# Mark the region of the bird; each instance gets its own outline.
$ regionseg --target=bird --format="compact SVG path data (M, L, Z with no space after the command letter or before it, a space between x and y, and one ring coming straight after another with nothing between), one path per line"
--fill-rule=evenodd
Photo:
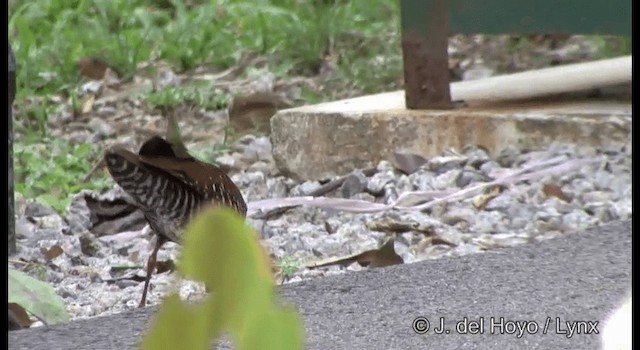
M133 200L135 204L143 213L145 218L157 239L152 252L147 261L147 272L142 296L139 307L144 307L153 270L156 265L157 253L164 244L170 241L181 244L186 224L202 210L210 206L224 206L232 209L242 217L246 217L247 206L241 192L224 170L214 165L203 162L191 156L182 144L175 145L157 135L151 137L144 142L136 154L120 146L111 147L105 152L104 159L107 169L113 179Z

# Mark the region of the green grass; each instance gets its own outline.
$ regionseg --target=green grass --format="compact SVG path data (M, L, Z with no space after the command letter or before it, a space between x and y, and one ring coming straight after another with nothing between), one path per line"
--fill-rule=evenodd
M200 66L229 67L244 55L253 54L268 57L272 65L283 66L282 73L314 74L320 65L329 42L333 42L334 50L341 54L340 73L360 88L372 88L373 81L397 78L401 68L395 64L383 69L384 75L378 66L375 74L364 74L366 66L376 66L376 55L400 58L400 49L397 39L398 7L396 0L352 1L337 1L335 5L319 1L278 0L246 1L233 0L195 1L197 5L186 7L183 1L119 0L110 1L82 0L16 0L11 5L9 31L18 62L18 91L23 94L35 91L54 92L77 83L79 78L75 64L81 57L98 56L114 66L125 76L134 76L139 63L155 58L168 62L178 71L186 71Z
M104 176L84 182L82 178L90 172L94 165L86 159L97 159L101 151L95 148L93 144L72 145L63 139L48 139L46 143L36 143L30 144L20 143L14 144L15 170L15 189L27 198L34 198L38 201L51 207L61 213L65 212L71 200L71 195L76 193L83 189L90 189L103 190L109 187L110 183Z
M76 63L86 57L98 57L113 67L126 79L142 73L138 70L141 64L162 62L178 73L187 73L200 66L220 71L235 65L243 58L260 56L266 59L267 69L278 77L295 76L317 76L328 52L339 57L334 74L318 89L302 88L300 103L313 103L344 96L388 90L397 87L402 67L398 32L399 24L399 8L397 0L348 1L250 0L196 0L188 1L166 0L9 0L9 37L17 59L16 134L15 138L16 190L28 198L37 198L63 211L73 193L83 188L102 188L110 182L103 174L91 183L80 182L101 155L99 150L52 138L48 123L50 116L57 114L63 106L51 96L65 96L77 114L80 107L77 88L83 81ZM194 84L147 93L142 96L151 108L172 108L178 105L192 105L209 110L224 109L232 96L221 95L210 87ZM205 159L220 150L203 151Z
M170 109L175 108L181 105L197 106L209 110L219 110L227 107L233 97L226 94L221 94L210 86L206 87L200 86L189 85L177 87L166 87L157 91L151 91L144 97L151 108Z

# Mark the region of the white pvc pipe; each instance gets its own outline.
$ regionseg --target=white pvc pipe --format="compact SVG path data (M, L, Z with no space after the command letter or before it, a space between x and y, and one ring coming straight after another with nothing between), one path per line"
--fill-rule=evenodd
M632 81L632 56L567 65L492 77L476 80L457 82L451 83L451 96L454 101L500 100L523 99L547 95L586 90L607 86L629 83Z
M456 82L450 84L452 100L470 102L492 100L496 101L505 100L526 99L543 96L588 90L603 87L630 84L632 80L632 61L631 56L561 66L492 77L476 80ZM365 96L313 105L300 107L290 110L302 110L306 112L339 113L357 112L362 113L368 111L396 109L400 110L405 109L405 95L403 90Z

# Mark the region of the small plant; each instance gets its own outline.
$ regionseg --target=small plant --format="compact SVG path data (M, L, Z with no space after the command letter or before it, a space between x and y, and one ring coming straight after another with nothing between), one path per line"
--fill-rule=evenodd
M227 94L222 94L212 90L211 88L202 88L194 86L183 86L179 87L166 87L157 91L149 93L146 97L146 101L149 103L150 107L167 110L176 108L180 106L192 106L202 108L206 110L218 110L226 108L231 100L231 96Z
M32 262L25 266L24 271L24 272L28 272L36 276L39 280L44 281L45 281L47 277L47 273L48 269L47 268L44 264L37 262Z
M211 148L207 148L193 151L192 156L202 161L209 163L215 163L218 156L228 153L232 148L231 141L235 136L234 132L230 126L226 126L224 129L224 133L222 142L214 144Z
M92 159L98 159L102 151L91 144L72 145L61 139L50 140L47 144L38 143L34 144L25 144L19 143L14 145L16 191L21 193L25 198L34 198L38 201L53 208L60 213L64 213L70 203L72 195L83 189L105 190L110 184L105 176L88 183L77 181L89 173L93 164Z
M43 101L34 101L31 103L22 104L23 108L20 112L20 118L16 120L15 126L14 126L17 132L25 135L33 139L39 139L47 136L48 128L47 129L48 116L53 112L55 107Z
M179 271L187 278L202 281L211 289L211 295L200 305L189 305L181 302L178 295L173 295L166 299L158 313L152 327L142 342L142 350L166 348L177 349L209 349L212 341L226 331L231 335L236 349L303 349L303 327L299 316L295 311L275 305L276 291L269 260L259 242L256 232L249 228L237 214L226 208L213 208L201 214L188 225L184 238L184 244Z
M301 266L300 262L296 261L293 257L284 257L279 261L278 267L281 273L282 277L286 280L292 277L295 272L299 270Z

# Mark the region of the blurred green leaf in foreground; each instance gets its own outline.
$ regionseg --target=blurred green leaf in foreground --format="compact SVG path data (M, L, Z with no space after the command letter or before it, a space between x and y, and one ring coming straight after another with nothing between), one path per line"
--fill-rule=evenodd
M53 287L22 272L14 269L8 269L8 302L17 304L36 317L44 323L48 325L67 322L69 318L64 302L56 293Z
M180 272L187 278L205 282L212 294L202 303L191 305L181 302L177 294L167 298L156 316L154 323L142 343L142 350L161 349L210 349L211 343L223 333L231 335L236 349L302 349L304 337L302 321L296 311L275 305L276 290L269 259L259 242L257 235L237 214L225 208L214 208L204 212L192 221L186 230L180 268Z

